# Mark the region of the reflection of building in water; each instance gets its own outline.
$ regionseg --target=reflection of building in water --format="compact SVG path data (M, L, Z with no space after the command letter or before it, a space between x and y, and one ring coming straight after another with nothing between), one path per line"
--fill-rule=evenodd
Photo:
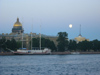
M32 33L27 34L29 33L24 33L24 31L22 25L19 21L19 18L17 18L17 22L14 23L16 24L14 24L12 29L12 33L8 34L9 33L3 34L5 33L0 34L0 38L1 40L3 36L4 37L9 40L11 40L13 38L17 41L23 41L23 45L23 47L29 49L30 48L31 34ZM47 39L49 39L53 41L54 41L55 45L57 45L57 41L56 43L57 37L51 36L49 36L41 34L41 37L43 37ZM32 34L32 38L38 38L39 36L39 34L33 33ZM23 36L23 40L22 39L22 34Z
M79 36L74 38L77 43L81 42L86 40L89 41L89 39L87 39L84 37L82 37L81 32L81 24L80 27Z

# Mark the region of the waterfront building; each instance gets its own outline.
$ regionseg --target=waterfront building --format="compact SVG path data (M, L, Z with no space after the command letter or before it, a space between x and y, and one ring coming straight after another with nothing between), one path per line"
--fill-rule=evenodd
M32 33L24 33L24 30L22 25L20 21L19 22L19 18L17 18L17 20L14 24L12 30L12 32L10 34L6 33L4 33L0 34L0 38L1 40L3 36L4 37L9 40L11 40L13 37L16 41L20 41L23 42L23 48L30 49L30 45L31 37L34 38L38 38L40 35L35 33L30 32ZM56 40L57 40L58 37L56 36L49 36L42 34L41 33L41 38L42 37L46 39L49 39L55 43L55 44L57 48L57 44L58 44ZM80 27L80 32L79 36L74 38L74 41L75 39L77 43L82 42L80 41L85 41L85 40L89 41L89 39L87 39L84 37L82 37L81 32L81 25ZM23 36L23 40L22 38Z
M20 41L23 42L23 48L30 49L30 45L31 37L34 38L38 38L40 35L35 33L29 32L31 33L24 33L24 30L22 25L20 21L19 22L19 18L17 18L17 20L14 24L12 30L12 32L10 34L6 33L4 33L0 34L0 38L1 40L3 36L4 37L8 40L11 40L13 37L16 41ZM41 36L41 37L52 40L55 44L57 47L57 41L56 43L57 37L55 36L49 36L41 34ZM23 36L23 40L22 38Z
M89 41L89 39L87 39L84 37L81 36L83 35L79 35L79 36L74 38L77 43L87 40L85 41Z
M89 41L89 39L87 39L84 37L82 37L81 32L81 26L80 24L79 35L79 36L74 38L74 39L77 43L87 40L85 41Z

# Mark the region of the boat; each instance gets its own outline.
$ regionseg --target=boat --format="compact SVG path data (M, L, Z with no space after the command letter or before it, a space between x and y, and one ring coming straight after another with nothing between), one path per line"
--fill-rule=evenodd
M18 50L14 52L12 52L16 55L47 55L51 54L51 50L47 48L42 49L44 50Z
M80 52L71 52L71 54L75 55L80 54Z
M32 47L32 32L31 35L31 50L27 50L23 48L23 32L22 35L22 49L18 49L17 51L13 52L15 55L47 55L51 54L51 49L47 48L44 48L42 51L41 46L41 33L40 36L40 44L39 48L41 48L37 50L33 50ZM40 25L40 27L41 27L41 26Z

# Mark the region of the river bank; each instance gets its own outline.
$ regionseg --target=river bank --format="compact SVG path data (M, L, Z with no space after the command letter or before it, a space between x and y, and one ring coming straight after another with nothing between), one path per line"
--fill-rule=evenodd
M100 54L100 52L52 52L51 55L61 55L74 54ZM0 55L14 55L14 53L10 52L4 52L0 53Z
M15 55L11 52L1 52L0 55Z
M71 54L100 54L100 52L52 52L52 55L57 55L58 53L58 55Z

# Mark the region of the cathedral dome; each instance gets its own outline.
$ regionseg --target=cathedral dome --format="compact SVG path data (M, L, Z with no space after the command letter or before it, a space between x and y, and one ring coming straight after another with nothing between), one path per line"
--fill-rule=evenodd
M19 18L17 18L17 20L13 26L12 31L12 33L19 33L17 34L23 33L24 30L23 29L22 25L19 21Z
M14 27L18 26L22 26L23 25L19 22L19 18L17 18L17 22L15 22Z

